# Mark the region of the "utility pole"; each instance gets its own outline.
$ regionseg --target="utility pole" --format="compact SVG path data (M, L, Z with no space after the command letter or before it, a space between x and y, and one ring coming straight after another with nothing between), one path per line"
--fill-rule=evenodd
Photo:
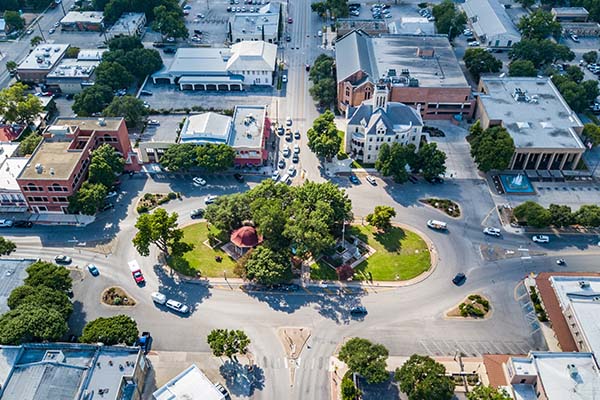
M41 36L43 41L45 42L46 40L40 25L39 26L39 21L40 20L36 21Z
M60 0L61 9L62 9L64 17L65 15L66 17L66 13L63 2L64 1ZM55 1L56 3L56 0Z

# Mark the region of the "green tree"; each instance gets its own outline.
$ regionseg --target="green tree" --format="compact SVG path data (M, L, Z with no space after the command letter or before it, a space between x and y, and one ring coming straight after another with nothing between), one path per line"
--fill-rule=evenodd
M106 107L111 101L114 96L112 89L108 86L96 83L95 85L86 88L81 92L74 96L74 102L72 106L73 111L79 116L90 116L95 113L98 113L105 109Z
M110 39L107 43L108 47L110 51L123 50L127 52L136 49L142 49L143 45L141 39L137 36L133 36L126 35L122 36L118 36Z
M105 345L125 344L130 346L134 344L139 335L139 332L136 321L127 315L118 315L110 317L101 317L87 323L79 340L83 343L102 343Z
M548 211L549 211L550 215L550 220L552 225L560 227L568 226L573 224L575 219L571 209L569 206L564 205L550 204Z
M291 276L290 263L284 254L276 252L264 246L260 246L252 250L244 266L246 273L246 278L257 283L267 285L271 285L288 282Z
M344 344L340 350L338 358L347 364L350 370L363 376L369 384L382 383L390 378L386 369L386 360L389 354L387 349L382 344L375 344L366 339L358 338L352 338Z
M197 165L196 158L196 145L189 143L184 143L180 144L175 144L168 147L160 159L160 164L165 168L172 172L185 171Z
M458 9L454 3L450 0L443 0L440 4L434 5L432 9L432 13L435 18L435 26L438 33L447 34L450 40L452 40L464 30L467 20L466 14Z
M531 201L527 201L514 208L513 213L514 217L520 222L536 228L541 228L546 227L550 224L551 220L551 215L549 211L537 203Z
M517 2L521 4L523 8L528 8L535 4L535 0L517 0Z
M96 79L95 83L98 85L102 85L107 86L114 90L125 88L128 88L133 82L134 78L132 74L128 71L119 63L102 61L95 69Z
M43 38L39 36L35 36L30 40L30 44L32 47L36 47L40 44L43 43Z
M15 31L19 31L23 29L25 25L25 20L21 16L18 11L14 11L6 10L3 17L8 28L8 32Z
M15 61L11 60L10 60L5 63L7 71L12 72L17 70L18 65Z
M465 52L463 59L467 68L476 80L479 80L480 75L483 73L494 73L499 72L502 67L502 62L495 57L485 49L481 48L468 48Z
M69 47L68 47L65 53L65 58L72 58L76 59L78 57L80 50L80 48L79 47L71 46Z
M588 105L595 100L598 95L598 82L589 80L578 83L570 78L568 75L559 75L557 74L552 76L552 80L565 100L575 112L582 112L587 109ZM575 71L571 76L575 78L577 73Z
M49 262L41 261L36 261L27 268L26 271L28 275L24 281L25 285L32 286L32 287L45 286L58 291L67 292L71 290L72 286L72 280L69 271L65 268Z
M316 13L319 17L324 18L327 16L327 6L326 2L322 1L320 2L315 2L311 4L311 11Z
M15 243L5 238L0 236L0 255L9 255L15 251L16 247Z
M335 59L332 57L325 54L320 54L315 60L309 72L309 79L314 82L323 79L327 78L332 77L335 71ZM317 2L312 4L318 4Z
M373 213L367 215L366 220L369 224L375 227L379 230L385 231L391 228L391 218L396 217L396 212L394 208L389 206L376 206Z
M160 33L165 37L180 38L184 39L188 37L189 33L182 16L181 12L170 12L163 4L154 9L154 20L152 24L152 29Z
M503 388L499 389L489 386L484 386L480 385L471 390L467 395L467 400L512 400L512 397Z
M56 310L62 315L65 320L69 318L73 310L73 306L69 298L65 292L53 289L42 285L37 287L26 285L15 288L11 293L7 300L8 307L13 310L25 304L31 304L37 306Z
M582 57L584 61L588 64L592 64L597 62L598 60L598 52L596 51L591 51L584 53Z
M106 52L103 55L103 61L119 63L121 65L135 77L138 81L142 81L147 76L159 70L163 65L162 59L158 51L154 49L134 48L129 50L123 49L119 49ZM129 44L122 42L117 45L127 46Z
M399 143L393 143L391 147L386 143L385 143L380 146L380 151L374 167L385 176L392 176L395 182L400 183L405 183L408 179L407 165L417 166L417 157L415 154L415 146L411 144L404 146Z
M551 36L558 40L560 37L561 31L561 27L560 23L554 20L552 14L549 12L539 9L528 15L522 17L517 26L525 39L535 39L542 40Z
M446 169L445 163L446 159L446 154L437 148L436 142L433 142L422 145L417 153L416 157L418 168L423 174L426 179L431 179L445 173Z
M70 213L80 213L86 215L94 215L98 210L104 204L108 191L107 187L100 183L96 183L84 182L78 191L69 197L69 204L68 209Z
M157 208L153 213L143 214L139 216L135 226L138 230L132 241L134 246L140 255L145 256L149 256L149 248L150 244L156 245L161 252L167 256L180 256L184 253L191 250L193 246L186 243L182 242L183 235L183 231L177 227L177 221L178 217L177 213L168 214L163 208Z
M477 136L470 135L471 154L478 166L479 170L486 172L493 170L502 170L507 168L513 155L515 148L513 140L504 127L498 126L486 129L483 133Z
M253 220L258 226L257 230L263 237L265 246L275 250L280 250L290 246L289 240L283 235L287 222L288 211L286 205L282 199L274 198L267 198L257 197L250 205Z
M243 193L235 193L235 194L219 197L214 204L209 205L206 210L204 216L206 220L220 230L229 233L242 226L242 223L247 220L251 220L252 216L247 198L247 194Z
M125 12L130 11L130 2L127 0L111 0L107 2L104 8L104 23L108 25L112 24L117 21L120 16Z
M90 163L88 174L88 182L91 184L100 184L106 187L110 187L114 182L116 178L114 173L112 169L109 164L102 160Z
M348 371L344 376L342 380L341 387L341 392L342 400L355 400L359 398L362 394L362 392L354 383L352 376L353 375L351 371Z
M571 65L565 70L567 78L577 83L583 82L582 81L584 77L584 73L579 67L575 65Z
M509 76L522 77L533 77L537 76L538 71L532 61L528 60L513 60L509 65Z
M196 165L204 169L208 172L217 172L224 171L232 167L235 159L235 150L230 146L226 144L205 144L207 145L196 146L195 150L196 154L195 157Z
M6 121L18 123L24 123L28 124L43 111L43 108L39 99L39 98L30 93L26 92L30 89L24 84L19 82L11 86L0 90L0 112Z
M574 59L575 55L567 46L554 43L553 41L546 39L542 40L532 39L524 39L514 44L509 52L509 58L512 60L528 60L532 62L536 68L561 60L564 61L570 61Z
M92 152L91 163L98 162L102 161L108 164L115 175L122 174L125 162L122 155L112 146L105 143L100 146Z
M314 120L313 127L308 130L307 134L309 141L308 146L318 157L330 160L338 153L341 142L341 139L338 135L338 131L334 121L335 116L329 109L323 114Z
M453 398L454 392L454 384L451 378L446 375L446 367L427 356L422 356L414 354L403 364L401 368L397 368L395 372L395 380L398 381L401 391L407 394L409 400L449 400Z
M335 101L337 94L337 85L335 79L331 77L328 77L318 81L314 81L312 86L309 88L309 92L311 95L314 101L318 102L320 106L328 107L332 105Z
M574 213L574 217L577 224L587 227L600 227L600 206L593 204L591 205L583 205Z
M590 140L594 146L597 146L600 142L600 127L597 125L593 123L589 123L584 125L584 130L583 128L582 136Z
M28 303L9 311L0 317L0 343L7 345L17 345L25 343L48 341L55 341L61 338L69 330L66 321L60 313L54 309L40 306Z
M147 115L147 111L142 100L132 96L127 95L125 96L120 96L114 97L109 105L103 110L102 115L109 117L116 117L120 116L124 117L126 124L129 128L140 126Z
M241 330L213 329L207 337L207 342L213 353L217 358L224 355L231 359L232 359L235 354L246 354L249 346L251 342L245 332Z

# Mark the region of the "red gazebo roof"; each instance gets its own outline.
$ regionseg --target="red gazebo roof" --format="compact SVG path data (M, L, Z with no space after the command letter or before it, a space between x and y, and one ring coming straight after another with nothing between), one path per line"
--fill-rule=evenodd
M231 242L235 245L240 248L251 248L256 246L262 242L262 238L257 232L255 228L251 226L244 226L232 232L230 238Z

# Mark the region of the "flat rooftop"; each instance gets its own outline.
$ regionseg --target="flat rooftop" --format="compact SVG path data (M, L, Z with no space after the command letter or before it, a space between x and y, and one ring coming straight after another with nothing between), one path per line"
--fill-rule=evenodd
M583 125L575 113L571 110L549 78L502 77L481 77L485 93L478 96L490 120L500 120L513 139L516 148L575 149L584 149L584 146L574 129L581 129ZM519 91L524 95L516 96Z
M588 16L589 14L588 10L584 7L556 7L551 9L551 13L558 15L565 15L584 16Z
M139 25L146 22L145 13L123 13L119 19L112 25L108 31L111 35L121 34L134 35L137 30Z
M413 78L418 80L418 87L469 87L461 68L446 35L382 35L378 37L372 37L361 31L352 31L336 42L336 54L337 76L338 81L343 80L357 71L362 70L366 72L373 83L386 78L399 77L404 70ZM432 56L425 56L420 54L432 54Z
M592 353L553 353L533 352L532 357L534 358L539 378L540 378L547 396L548 400L594 400L600 392L600 377L595 359Z
M58 117L53 124L55 126L65 126L78 127L83 130L91 130L114 131L118 130L123 120L123 117L104 117L100 118L88 117Z
M47 76L47 78L62 79L89 79L93 74L95 69L100 62L101 61L82 61L75 59L63 59Z
M264 123L266 115L266 106L244 106L235 106L233 118L233 127L230 141L230 145L235 148L250 148L260 150L262 149L264 130Z
M166 73L174 76L199 74L214 75L227 75L227 60L231 55L231 50L227 48L179 48L176 53L172 63L167 67L154 74L158 76Z
M570 307L592 352L596 354L600 354L600 277L579 276L552 276L550 280L562 309L564 310Z
M42 44L38 46L19 64L18 69L23 70L51 70L64 55L69 45L67 44Z
M4 190L13 191L20 191L20 188L16 179L18 177L29 161L29 158L21 157L15 157L4 160L0 165L0 188Z
M153 393L153 398L157 400L221 400L225 398L214 385L195 364L193 364L179 374Z
M7 300L11 292L17 287L22 285L26 276L27 278L26 268L36 261L32 259L6 259L2 258L0 261L0 314L3 314L8 311Z
M103 22L104 16L101 11L69 11L60 21L61 24L73 24L79 22L91 23L95 23L99 24Z
M82 150L71 149L71 139L54 139L43 139L19 176L18 179L33 179L37 180L41 179L64 180L68 179L73 172L77 164L84 155Z
M279 21L279 14L246 13L239 13L231 16L230 20L233 37L254 34L262 34L264 28L264 34L268 36L276 35L278 31Z
M207 143L224 144L228 144L230 138L232 118L227 116L212 112L208 112L197 115L190 116L187 118L181 131L180 140L181 143L191 143L202 144Z
M82 61L101 61L103 56L104 52L108 51L108 49L80 49L80 50L77 56L77 60Z

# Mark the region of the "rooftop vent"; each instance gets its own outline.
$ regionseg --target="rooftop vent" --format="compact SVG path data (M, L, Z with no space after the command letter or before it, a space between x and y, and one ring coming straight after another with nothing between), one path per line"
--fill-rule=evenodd
M590 287L590 283L588 281L582 280L578 282L579 286L579 287L583 289L588 288Z
M397 74L396 69L388 69L387 74L387 76L391 77L395 77Z
M567 369L571 378L575 379L577 377L578 373L577 367L573 364L568 364L567 367Z
M101 126L106 126L106 122L104 118L98 118L98 125Z
M409 76L410 74L408 69L402 69L401 71L401 75L405 76Z
M47 350L45 354L44 355L43 361L50 361L60 363L64 362L65 358L64 354L62 351L58 350Z
M518 88L515 88L513 94L513 98L518 102L527 102L528 100L527 96L525 91L524 91L520 88L516 87Z
M38 163L35 166L36 171L39 175L40 174L43 172L43 168L42 164Z
M50 168L49 172L51 176L55 175L55 170L54 168Z

